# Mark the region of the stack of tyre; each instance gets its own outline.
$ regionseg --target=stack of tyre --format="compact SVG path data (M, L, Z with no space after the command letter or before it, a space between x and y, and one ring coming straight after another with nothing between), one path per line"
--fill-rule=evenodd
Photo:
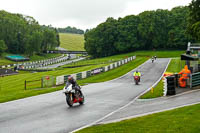
M167 79L167 95L175 95L176 93L175 79L175 76L170 76L166 77Z

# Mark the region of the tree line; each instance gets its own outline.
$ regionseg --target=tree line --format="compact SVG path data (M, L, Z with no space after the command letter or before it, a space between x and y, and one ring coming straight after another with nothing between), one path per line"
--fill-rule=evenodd
M59 33L67 33L80 34L84 34L84 30L78 29L75 27L71 27L69 26L65 28L59 28L57 29Z
M5 51L10 53L21 54L25 54L29 56L33 55L34 54L39 54L43 52L44 50L53 49L58 46L60 45L59 39L59 35L56 29L49 28L48 26L40 26L36 20L33 17L27 16L20 14L13 14L2 10L1 12L0 10L0 54L1 54Z
M198 40L189 34L188 26L190 23L189 19L191 14L191 9L186 6L182 7L176 7L171 10L163 10L159 9L155 11L145 11L137 15L130 15L123 18L118 18L117 20L111 17L106 20L106 22L99 24L97 27L86 32L84 36L85 38L85 42L84 46L87 52L94 57L102 57L128 52L139 50L149 50L162 49L167 50L171 49L186 50L187 45L188 41L194 42L194 41ZM199 23L195 24L196 28L200 28Z

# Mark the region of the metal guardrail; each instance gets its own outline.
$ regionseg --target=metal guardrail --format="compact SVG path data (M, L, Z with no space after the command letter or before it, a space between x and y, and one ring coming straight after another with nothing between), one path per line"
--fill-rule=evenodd
M196 72L198 73L193 73L192 76L192 80L191 85L192 87L199 86L200 84L200 72Z
M87 52L85 51L73 51L59 50L47 50L49 51L44 51L44 53L54 53L67 54L87 54Z

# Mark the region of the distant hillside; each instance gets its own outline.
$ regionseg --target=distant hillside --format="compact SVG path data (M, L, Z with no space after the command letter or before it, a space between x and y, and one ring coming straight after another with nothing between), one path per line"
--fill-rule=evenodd
M59 33L60 39L60 47L67 49L68 50L77 51L81 50L79 51L85 51L84 46L84 37L83 35L75 34L63 33Z
M67 33L80 34L84 34L84 30L78 29L75 27L71 27L69 26L65 28L59 28L57 29L59 33Z

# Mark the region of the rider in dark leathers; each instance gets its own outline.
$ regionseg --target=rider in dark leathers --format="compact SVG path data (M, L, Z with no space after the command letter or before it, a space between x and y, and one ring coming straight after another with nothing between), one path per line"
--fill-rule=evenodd
M77 91L78 91L82 94L81 90L79 89L81 89L79 85L77 83L75 79L71 76L69 76L66 84L67 87L68 83L71 83L72 84L72 88L76 90Z

